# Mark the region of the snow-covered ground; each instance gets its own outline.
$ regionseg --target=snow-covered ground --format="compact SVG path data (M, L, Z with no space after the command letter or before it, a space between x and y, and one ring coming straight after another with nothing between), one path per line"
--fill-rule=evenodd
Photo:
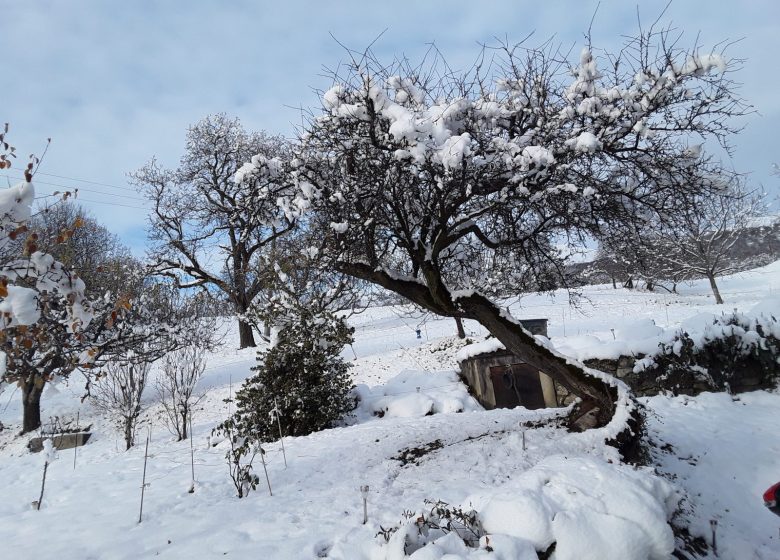
M16 437L22 412L18 392L9 387L0 397L0 420L7 426L0 436L0 558L46 559L226 558L403 558L396 543L374 537L381 528L399 525L406 510L422 512L427 498L476 509L489 536L480 550L464 550L450 538L418 550L412 558L537 558L533 551L557 542L554 558L667 558L674 541L666 520L679 506L678 523L689 524L692 534L710 539L710 519L718 519L718 558L780 559L780 520L764 509L760 493L780 477L780 395L762 392L732 398L718 393L691 398L645 398L658 473L618 464L616 453L593 434L570 434L550 424L540 428L521 428L525 423L555 416L558 411L482 410L453 373L459 348L453 320L417 317L383 306L352 317L356 342L345 350L363 401L348 425L301 438L285 438L286 468L279 443L268 446L268 471L273 497L264 484L246 499L237 499L229 479L222 445L210 446L210 430L230 412L226 398L239 387L255 362L254 351L225 347L211 356L201 387L207 392L194 415L195 492L190 494L190 441L176 442L165 429L151 389L140 444L125 453L118 433L80 397L80 379L45 391L42 416L79 417L82 425L92 424L93 439L77 451L61 451L48 470L42 510L30 507L39 495L44 456L26 451L27 438ZM570 308L566 295L526 297L510 306L520 318L547 317L553 345L576 356L588 348L624 348L641 334L646 338L712 313L750 310L780 291L780 262L720 281L726 306L714 305L705 282L681 287L680 294L645 293L600 286L586 288L579 308ZM145 436L151 434L142 524L138 524ZM368 524L364 525L360 486L368 485ZM485 331L467 322L467 331L476 338Z

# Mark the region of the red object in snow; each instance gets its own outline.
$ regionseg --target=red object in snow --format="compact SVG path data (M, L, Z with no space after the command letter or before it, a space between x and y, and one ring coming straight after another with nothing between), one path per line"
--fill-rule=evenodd
M766 490L763 495L764 505L775 513L780 515L780 508L778 508L778 498L780 498L780 481Z

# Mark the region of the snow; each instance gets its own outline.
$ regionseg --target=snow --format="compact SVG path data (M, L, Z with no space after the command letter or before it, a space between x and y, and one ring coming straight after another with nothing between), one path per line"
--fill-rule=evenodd
M360 404L355 416L364 420L373 416L411 418L436 414L480 410L480 406L468 393L467 388L459 379L453 370L437 372L417 371L404 371L389 380L383 385L372 388L362 384L356 387L356 392L360 399Z
M777 519L762 506L761 493L778 479L780 438L777 422L780 394L761 392L740 395L704 394L696 398L659 396L644 399L656 470L625 465L604 441L626 418L604 429L574 434L545 421L565 413L565 409L481 411L455 373L464 342L454 337L454 321L416 314L406 307L375 307L350 318L356 342L342 354L350 361L361 404L344 425L308 436L284 439L288 468L284 467L279 442L265 446L273 498L263 484L245 500L235 498L224 461L225 442L210 441L210 431L235 405L228 401L255 364L255 351L224 347L210 355L200 389L209 391L193 413L195 492L190 494L190 442L177 442L162 427L155 395L149 392L139 440L151 434L142 524L137 524L144 456L143 445L122 452L119 433L86 402L81 404L82 382L75 378L43 396L43 418L80 414L81 425L92 424L92 439L78 450L75 470L70 450L59 451L59 459L49 464L43 508L34 512L29 503L38 498L43 457L26 450L27 437L17 437L21 415L20 392L7 389L0 413L5 429L0 432L0 537L4 553L15 558L110 559L210 557L317 558L536 559L535 549L556 541L555 558L644 559L668 558L674 542L668 522L673 513L695 535L709 540L709 519L717 519L719 558L780 558ZM706 281L680 286L680 294L668 295L589 285L579 308L569 308L567 293L506 301L514 317L548 317L550 345L573 360L589 351L606 354L644 347L683 327L702 332L714 317L734 309L754 318L780 310L780 262L721 280L726 306L713 305ZM438 499L476 511L487 534L473 550L452 536L436 535L408 556L376 535L382 527L405 525L396 534L420 538L401 516L405 510L423 512L425 499ZM368 523L363 525L360 485L368 485ZM485 330L466 320L469 338L484 338ZM416 448L425 451L406 465L398 458ZM521 425L541 421L543 425L521 431Z
M601 141L591 132L587 131L584 131L575 139L566 142L567 146L572 147L576 151L580 152L593 153L601 149L602 145Z

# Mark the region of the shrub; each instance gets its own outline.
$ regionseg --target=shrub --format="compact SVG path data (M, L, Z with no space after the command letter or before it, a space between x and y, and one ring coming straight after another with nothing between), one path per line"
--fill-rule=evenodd
M716 320L701 333L694 335L682 331L669 343L660 343L658 353L639 361L634 370L656 378L660 388L671 390L676 393L689 393L704 390L727 390L752 388L766 388L775 384L780 373L780 323L773 317L763 317L754 318L736 313Z
M350 393L353 386L348 372L350 365L339 356L345 344L351 343L353 330L341 319L331 314L316 316L304 312L286 324L279 332L277 342L271 349L258 354L259 365L253 368L256 373L246 381L236 395L237 406L236 423L238 431L261 441L272 441L279 438L279 425L284 436L300 436L327 428L354 408L357 403Z

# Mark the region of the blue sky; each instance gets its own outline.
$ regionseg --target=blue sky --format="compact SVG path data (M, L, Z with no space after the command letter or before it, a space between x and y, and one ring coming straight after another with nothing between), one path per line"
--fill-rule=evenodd
M139 253L144 249L146 211L142 200L128 187L126 173L143 165L155 154L164 164L174 166L182 150L186 127L209 113L223 112L240 117L246 127L291 135L301 115L295 107L312 107L318 103L311 89L329 86L322 67L335 67L345 54L330 34L351 47L363 48L386 29L374 49L381 58L402 54L418 58L434 41L454 68L466 68L477 54L480 43L494 43L496 37L518 40L533 32L539 41L554 35L562 45L574 45L576 55L598 2L589 0L505 1L403 1L375 3L354 1L214 2L189 1L145 2L3 0L0 21L0 42L3 46L1 122L11 122L11 138L21 154L40 153L48 137L53 139L38 177L39 193L80 186L82 204ZM731 57L747 60L737 77L743 84L742 94L759 112L744 119L745 130L735 141L734 168L750 174L750 180L776 193L780 179L771 175L771 163L780 160L776 137L780 126L780 2L772 0L729 2L675 0L661 20L686 31L686 38L708 47L726 39L742 39L729 50ZM631 1L601 0L593 27L594 45L611 50L619 46L621 36L637 30L637 4ZM667 1L639 1L639 10L645 23L657 18Z

